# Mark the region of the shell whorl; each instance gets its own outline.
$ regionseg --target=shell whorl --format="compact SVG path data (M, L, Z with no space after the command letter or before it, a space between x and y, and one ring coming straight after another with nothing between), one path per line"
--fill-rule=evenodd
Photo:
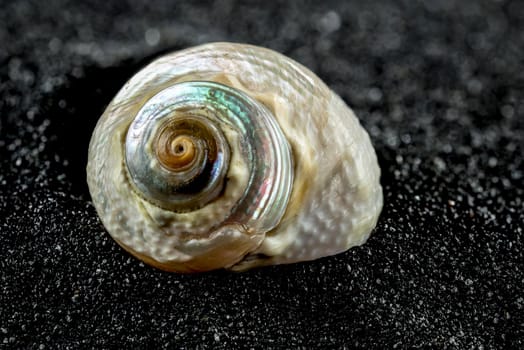
M234 208L226 208L232 213L226 220L241 223L252 230L267 232L276 226L283 215L291 190L293 173L290 149L284 135L268 110L262 105L241 92L218 83L193 81L175 84L161 91L146 102L132 122L127 133L125 147L125 160L131 181L145 199L164 209L180 212L186 212L198 209L216 198L222 191L230 160L230 145L222 131L228 129L236 134L240 141L240 145L233 145L233 149L241 155L245 163L243 171L249 174L247 186L243 190L243 197L236 203Z
M303 66L273 51L248 45L215 43L184 50L160 58L136 74L116 96L99 121L89 146L88 181L94 205L108 231L122 247L148 263L166 270L182 272L203 271L224 267L241 270L256 266L309 260L338 253L364 242L375 225L382 206L382 191L379 181L380 171L369 138L350 109L317 77Z

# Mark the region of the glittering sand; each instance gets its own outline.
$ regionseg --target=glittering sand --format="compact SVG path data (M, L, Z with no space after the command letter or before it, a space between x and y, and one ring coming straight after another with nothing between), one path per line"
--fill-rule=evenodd
M236 348L410 348L414 347L461 348L524 348L524 184L524 69L524 3L513 1L437 1L396 3L355 1L353 5L325 0L316 5L274 1L264 7L224 0L210 6L186 2L166 8L164 1L102 2L65 5L58 1L10 2L0 8L0 348L138 348L152 347L229 349ZM129 77L159 54L204 42L220 40L247 42L278 50L311 68L352 107L373 140L382 170L385 206L377 227L367 244L340 255L309 263L263 268L240 274L221 271L198 275L173 275L150 268L125 253L105 232L91 204L84 176L89 137L105 106Z

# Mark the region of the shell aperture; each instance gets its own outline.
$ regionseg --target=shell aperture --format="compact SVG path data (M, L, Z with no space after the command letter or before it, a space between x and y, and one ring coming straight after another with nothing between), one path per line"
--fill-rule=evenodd
M376 223L383 202L376 157L368 137L349 108L312 73L297 63L273 51L242 44L215 43L185 50L160 58L135 75L117 95L99 120L90 143L88 169L88 183L95 207L109 233L123 248L151 265L170 271L193 272L224 268L243 270L256 266L310 260L344 251L351 246L363 243Z

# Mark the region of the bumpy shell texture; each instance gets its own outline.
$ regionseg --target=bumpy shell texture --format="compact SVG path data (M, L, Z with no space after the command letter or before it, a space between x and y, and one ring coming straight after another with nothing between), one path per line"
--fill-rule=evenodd
M368 135L345 103L308 69L283 55L267 49L243 44L212 43L176 52L158 59L133 76L112 101L98 122L90 142L87 170L87 179L94 206L108 232L124 249L145 262L163 270L179 272L197 272L223 268L240 271L259 266L307 261L339 253L366 241L377 222L383 202L378 163Z

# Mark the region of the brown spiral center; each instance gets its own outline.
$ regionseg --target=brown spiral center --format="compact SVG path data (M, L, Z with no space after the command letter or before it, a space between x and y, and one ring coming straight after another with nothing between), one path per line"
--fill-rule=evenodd
M217 133L212 125L207 121L197 116L179 114L177 118L171 119L159 128L152 144L157 159L161 166L170 173L166 179L172 192L180 194L198 193L209 185L213 175L214 168L218 165L216 161L219 155Z
M159 135L157 143L157 158L163 166L173 171L181 171L186 169L195 161L197 154L197 146L194 139L190 136L186 135L177 135L166 129Z

